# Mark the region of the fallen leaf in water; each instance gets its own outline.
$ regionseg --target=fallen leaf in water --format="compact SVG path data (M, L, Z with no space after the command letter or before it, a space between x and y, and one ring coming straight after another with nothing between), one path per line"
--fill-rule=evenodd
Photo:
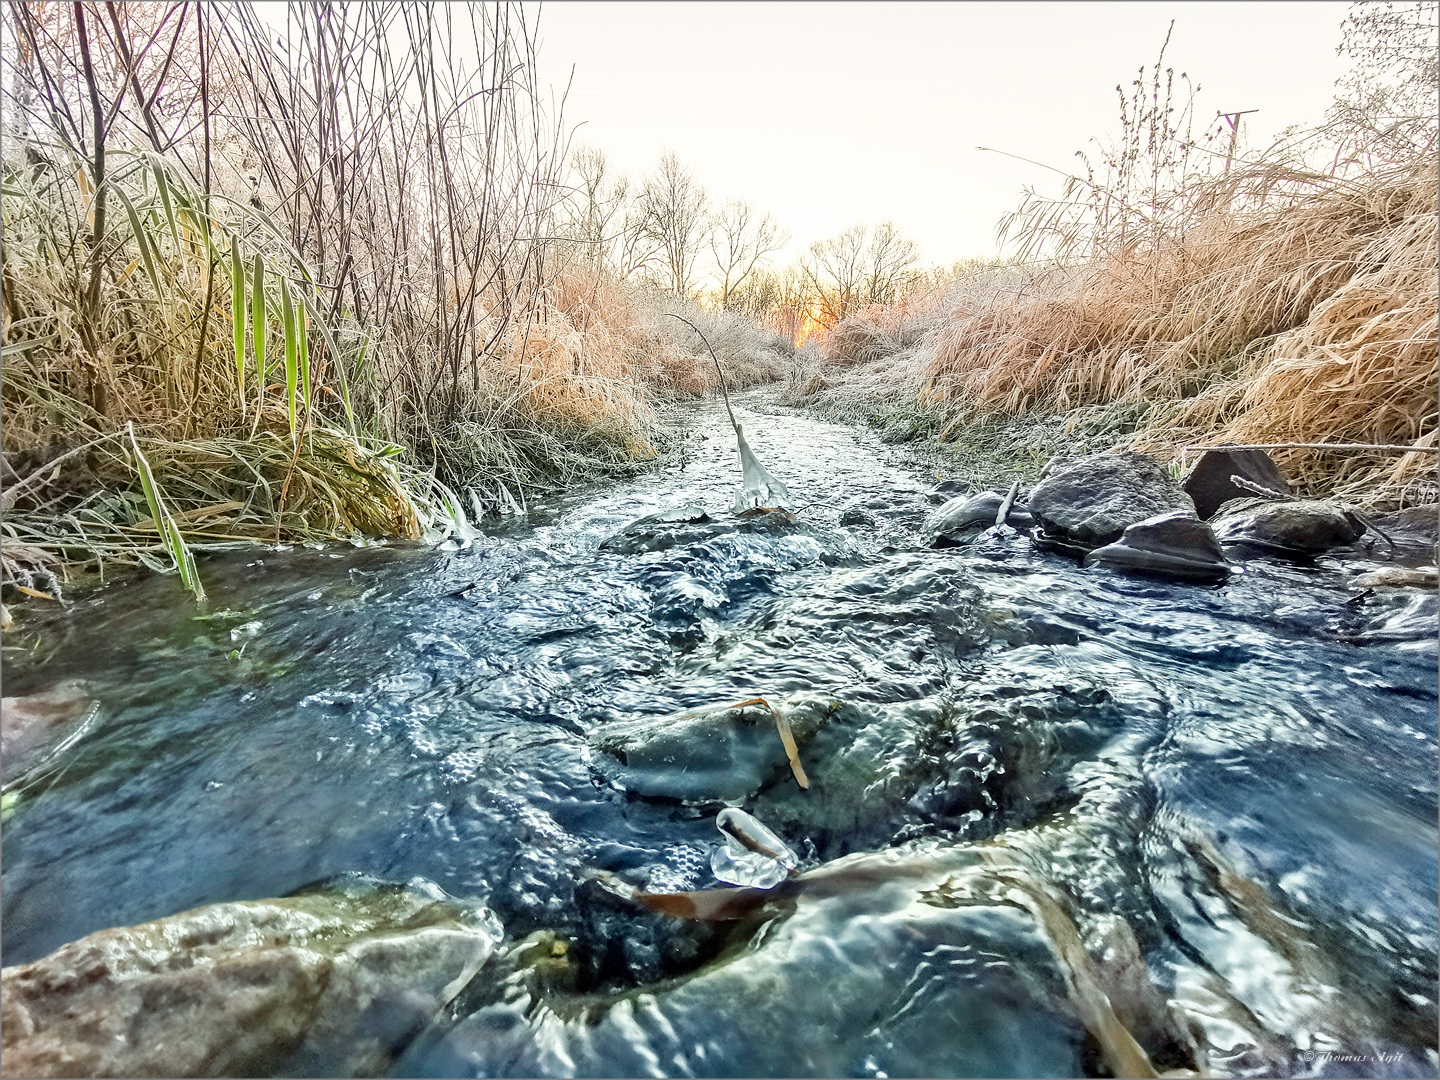
M719 713L759 705L769 710L775 720L778 731L793 773L800 787L808 790L809 782L799 759L798 750L790 724L782 709L778 709L762 697L754 697L737 703L689 711L676 717L676 721L686 720L710 713Z
M800 787L808 790L809 782L799 759L798 750L788 718L783 709L764 702L774 717L780 737L790 763L792 771Z

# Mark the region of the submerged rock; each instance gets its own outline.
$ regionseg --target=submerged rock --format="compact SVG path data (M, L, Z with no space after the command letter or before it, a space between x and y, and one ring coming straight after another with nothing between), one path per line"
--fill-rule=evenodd
M674 716L652 717L608 725L590 737L600 770L641 797L694 801L734 802L751 796L769 781L790 775L786 752L773 711L767 707L748 703L743 707L724 705ZM789 699L783 706L795 743L803 748L828 720L833 707L828 698Z
M1440 507L1432 504L1376 515L1369 518L1371 528L1358 544L1370 557L1413 565L1437 562L1440 547Z
M1085 560L1085 565L1098 565L1117 570L1190 581L1224 581L1231 574L1232 569L1211 527L1183 510L1150 518L1127 527L1118 541L1091 551Z
M735 947L683 980L603 997L547 1000L507 1015L493 1007L456 1024L406 1075L616 1075L875 1076L1084 1075L1092 1044L1067 985L1068 968L1052 949L1047 928L1005 882L982 893L951 884L981 857L959 848L932 852L912 849L859 856L817 871L797 890L795 877L771 890L726 888L688 895L756 898L751 913L775 900L777 916L744 947Z
M629 893L635 903L675 919L724 921L745 918L773 903L803 901L759 951L708 974L719 982L729 973L745 971L752 958L766 965L797 950L775 944L834 904L845 912L846 930L828 950L842 955L870 914L876 923L907 925L910 935L927 946L947 940L931 918L956 919L955 930L974 931L970 912L991 920L1008 908L1028 915L1034 944L1043 943L1050 964L1017 940L1005 954L1021 963L1048 967L1061 978L1049 985L1068 997L1068 1012L1089 1032L1112 1076L1157 1076L1145 1047L1135 1037L1134 1027L1163 1049L1189 1056L1174 1035L1175 1027L1150 979L1129 926L1106 925L1096 944L1107 948L1099 965L1087 951L1071 915L1072 901L1055 885L1016 863L999 845L982 849L940 848L921 853L897 850L844 857L789 879L774 888L713 889L671 894ZM867 947L871 955L888 957L879 967L894 972L906 949ZM948 979L936 991L912 998L913 1008L941 1008ZM995 1068L977 1068L972 1060L968 1069L952 1072L954 1062L946 1062L945 1075L997 1075ZM905 1075L935 1075L914 1070L915 1058L892 1069ZM1044 985L1045 975L1031 967L1030 986ZM706 981L703 975L669 1000ZM826 1074L854 1074L831 1065ZM933 1035L934 1018L921 1027ZM813 938L815 931L806 926L800 933ZM956 1041L975 1048L972 1037ZM1015 1075L1037 1073L1014 1068ZM831 1028L842 1035L848 1027Z
M99 703L93 700L79 681L69 680L38 693L21 696L5 697L0 702L0 769L7 784L60 753L80 737L95 718Z
M692 504L692 506L639 519L599 544L600 550L624 554L633 554L682 547L725 534L787 531L796 524L794 513L782 508L754 508L737 513L729 519L715 518Z
M1238 500L1225 504L1211 521L1215 534L1222 544L1236 547L1243 552L1247 548L1291 558L1309 558L1333 549L1352 545L1364 534L1366 527L1353 513L1337 503L1311 500L1272 501L1258 498Z
M1158 460L1136 452L1107 452L1073 458L1057 457L1046 466L1040 482L1030 494L1028 509L1042 530L1039 539L1061 547L1086 551L1118 540L1126 527L1149 518L1175 511L1194 513L1194 502Z
M1263 450L1243 450L1221 447L1205 451L1184 479L1183 490L1194 500L1196 515L1203 520L1209 520L1225 502L1239 498L1252 498L1258 493L1237 483L1231 478L1237 476L1251 484L1274 492L1277 498L1288 498L1290 493L1288 481L1276 463Z
M365 893L320 892L286 898L210 905L150 923L93 933L39 960L3 970L3 1055L6 1075L31 1077L260 1075L282 1070L292 1075L377 1075L389 1068L395 1054L468 982L493 951L501 928L489 912L471 913L394 886Z
M1410 568L1406 567L1391 567L1378 571L1361 575L1351 581L1351 585L1358 588L1417 588L1435 590L1440 587L1440 574L1435 566Z
M930 514L922 527L922 535L927 545L933 548L959 546L970 541L986 529L996 525L999 512L1005 502L1006 494L988 490L974 495L953 498ZM1016 499L1006 514L1005 523L1016 529L1028 529L1034 526L1034 520L1024 503Z

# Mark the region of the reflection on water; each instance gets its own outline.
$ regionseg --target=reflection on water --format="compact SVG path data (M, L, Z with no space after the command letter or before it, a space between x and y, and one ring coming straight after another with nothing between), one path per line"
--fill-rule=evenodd
M734 522L735 443L720 409L696 409L685 467L567 495L493 523L465 550L342 547L223 556L203 567L211 604L202 619L169 579L151 579L78 602L54 628L64 642L44 664L7 653L7 695L79 677L102 707L49 789L20 803L4 826L3 947L6 965L28 961L99 928L128 925L215 901L281 896L343 874L432 883L499 916L507 945L395 1066L426 1075L1078 1075L1122 1071L1130 1038L1155 1066L1244 1075L1433 1075L1436 1068L1436 616L1433 595L1401 589L1354 599L1336 568L1255 563L1224 587L1173 585L1084 569L1001 533L972 548L922 549L919 536L932 480L884 452L867 434L767 410L753 398L737 411L757 452L792 491L797 523ZM845 856L843 885L787 896L724 923L669 919L626 900L625 888L667 893L715 887L716 813L727 804L755 815L810 871ZM695 501L716 520L656 522L647 541L604 544L635 520ZM771 711L725 707L759 696L785 712L810 788L799 788Z

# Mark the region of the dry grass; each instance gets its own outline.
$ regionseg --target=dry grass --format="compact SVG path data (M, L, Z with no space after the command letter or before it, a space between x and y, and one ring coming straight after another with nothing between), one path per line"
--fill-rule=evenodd
M684 399L719 394L719 378L705 345L692 329L677 320L666 317L668 313L679 314L699 328L712 347L723 369L727 389L733 390L783 379L789 372L794 351L783 338L756 325L750 318L737 312L711 311L691 302L652 293L640 307L639 314L660 364L651 379L660 394Z
M1142 433L1140 445L1171 450L1188 442L1329 441L1413 444L1434 434L1436 423L1436 173L1430 165L1345 180L1259 172L1229 178L1202 200L1214 209L1143 247L1134 244L1076 270L964 312L935 335L922 395L952 420L990 414L1064 413L1094 404L1174 402L1168 420ZM1393 500L1396 485L1433 470L1435 459L1339 459L1331 454L1292 450L1281 460L1303 484L1342 486L1352 495Z
M658 303L603 275L567 265L548 237L565 127L538 96L532 34L520 9L466 5L438 13L391 3L352 7L344 17L302 6L291 13L301 39L286 53L246 8L206 9L212 68L174 117L176 135L160 144L148 116L115 126L104 144L80 151L91 116L122 108L111 83L74 59L79 23L105 17L99 5L6 8L7 30L39 35L30 69L6 61L6 106L26 115L32 134L21 152L8 146L4 173L3 380L6 581L32 571L14 552L70 562L142 562L162 569L168 554L135 486L137 462L119 437L132 424L173 519L191 546L259 539L294 542L361 534L418 537L456 520L436 480L471 491L470 510L523 503L525 487L633 466L656 457L656 408L666 398L715 390L715 371L699 343L677 340ZM712 322L732 386L779 377L784 372L761 332ZM488 68L468 74L444 60L467 43L450 36L469 34ZM170 65L145 71L153 84L126 100L154 102ZM206 89L228 95L226 109L202 108ZM428 88L419 106L402 90L415 79ZM509 93L475 94L472 75ZM346 97L310 91L342 79ZM232 315L232 274L239 274L240 314ZM258 343L269 340L262 372Z

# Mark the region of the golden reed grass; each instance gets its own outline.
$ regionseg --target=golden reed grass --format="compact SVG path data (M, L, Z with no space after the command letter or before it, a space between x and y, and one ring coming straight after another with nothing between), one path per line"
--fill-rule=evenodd
M980 414L1064 413L1088 404L1173 402L1165 420L1140 433L1137 445L1162 450L1199 442L1361 442L1414 445L1435 435L1437 414L1436 245L1437 181L1434 165L1427 166L1356 179L1305 178L1303 191L1276 192L1268 207L1250 191L1250 211L1215 210L1194 217L1190 226L1141 246L1132 244L1038 288L994 296L994 303L960 313L933 337L934 354L924 373L923 398L955 418ZM1276 453L1293 478L1305 484L1343 488L1359 499L1434 473L1435 455L1379 458L1296 450ZM1268 177L1228 178L1229 191L1214 191L1211 206L1226 206L1241 183Z

